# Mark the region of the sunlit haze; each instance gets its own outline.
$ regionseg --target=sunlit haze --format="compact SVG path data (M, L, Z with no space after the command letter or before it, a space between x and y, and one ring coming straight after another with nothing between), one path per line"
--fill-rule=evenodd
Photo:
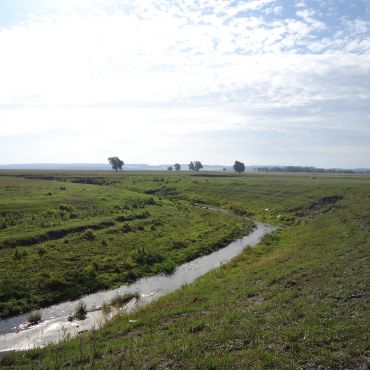
M117 155L127 163L185 163L196 159L208 164L231 164L237 159L249 165L307 165L321 167L370 167L370 2L366 0L259 0L237 1L217 0L199 1L33 0L0 0L0 164L15 163L74 163L105 163L108 156Z

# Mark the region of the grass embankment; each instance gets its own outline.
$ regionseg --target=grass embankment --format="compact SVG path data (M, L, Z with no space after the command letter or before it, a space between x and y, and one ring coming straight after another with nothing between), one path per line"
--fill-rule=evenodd
M130 315L121 315L97 332L84 334L78 338L40 350L8 355L1 360L4 367L21 369L36 368L52 369L57 368L148 369L163 368L186 369L230 369L299 368L366 369L369 365L369 271L370 181L369 177L266 175L206 178L172 174L163 178L164 186L173 188L166 196L220 204L254 214L259 218L280 224L280 231L268 237L256 248L247 250L228 264L207 274L195 282ZM126 189L132 188L131 182L135 180L138 190L151 192L159 188L145 175L134 174L124 178L119 186Z
M117 188L108 181L102 185L74 183L75 178L68 182L34 179L1 176L0 181L0 277L0 318L65 300L77 298L84 294L121 285L147 275L172 272L177 265L224 246L239 236L244 235L252 225L241 219L189 206L185 202L160 198Z

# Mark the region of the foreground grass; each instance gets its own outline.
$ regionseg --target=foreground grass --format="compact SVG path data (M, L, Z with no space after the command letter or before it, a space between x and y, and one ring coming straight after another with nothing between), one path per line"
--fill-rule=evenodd
M297 368L368 369L370 356L369 335L369 294L370 208L369 177L339 177L321 176L314 179L301 176L273 176L207 178L182 176L164 178L165 189L171 182L173 190L163 197L187 199L196 198L196 202L209 202L239 209L280 224L279 231L252 250L248 250L228 264L207 274L195 282L130 315L121 315L97 332L84 334L77 338L55 346L6 356L1 361L2 367L24 369L91 368L114 369L126 368L141 369L232 369ZM145 176L136 175L135 181L140 191L158 194L158 188ZM129 189L131 180L128 176L117 187ZM236 180L240 189L235 192L234 185Z

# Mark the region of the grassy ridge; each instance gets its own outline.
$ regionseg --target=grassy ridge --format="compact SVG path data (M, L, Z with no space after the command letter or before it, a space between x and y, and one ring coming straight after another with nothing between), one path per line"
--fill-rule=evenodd
M121 315L100 330L43 350L35 350L4 357L1 361L5 368L44 368L161 369L165 368L184 369L263 369L267 368L302 369L330 368L335 369L366 369L369 365L369 318L370 190L370 177L341 176L267 175L228 177L212 177L177 175L155 175L131 174L121 179L117 187L123 190L133 190L133 185L142 193L149 192L166 198L217 204L252 214L261 219L280 224L279 232L267 238L256 248L248 250L228 264L207 274L195 282L130 315Z

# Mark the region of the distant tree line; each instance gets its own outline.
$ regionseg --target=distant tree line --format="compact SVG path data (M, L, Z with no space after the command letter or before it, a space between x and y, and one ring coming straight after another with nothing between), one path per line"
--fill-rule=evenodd
M280 172L311 173L331 173L335 172L340 173L351 173L355 172L351 170L339 169L325 169L312 167L294 166L268 166L264 167L258 167L256 168L257 172Z
M173 171L175 169L176 171L180 171L181 169L181 165L179 163L175 163L177 164L174 164L174 166L171 166L167 167L168 172L169 171Z
M121 170L123 169L124 163L119 157L115 156L114 157L110 157L109 156L108 161L112 167L112 169L116 171ZM199 170L203 168L203 166L201 162L197 160L195 161L191 161L188 166L189 170L198 172ZM236 160L233 166L234 171L240 173L245 171L245 165L244 163ZM172 170L180 171L182 166L178 163L176 163L172 166L168 166L167 169L169 171L174 171ZM226 171L226 168L223 168L223 171Z
M365 169L362 171L358 170L340 169L327 169L305 166L262 166L258 167L254 167L254 171L259 172L282 172L305 173L346 173L369 172ZM117 171L123 169L124 163L118 156L108 157L108 161L112 167L113 170ZM197 172L203 168L202 162L198 161L191 161L188 165L189 171L193 171ZM244 163L236 160L233 166L234 171L238 173L246 172L245 171L246 168ZM182 166L178 163L176 163L172 166L168 166L166 170L171 171L175 170L180 171ZM228 171L224 166L223 171Z

